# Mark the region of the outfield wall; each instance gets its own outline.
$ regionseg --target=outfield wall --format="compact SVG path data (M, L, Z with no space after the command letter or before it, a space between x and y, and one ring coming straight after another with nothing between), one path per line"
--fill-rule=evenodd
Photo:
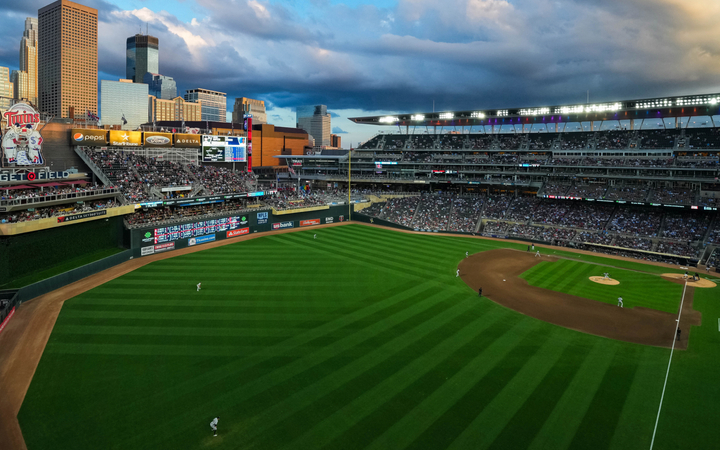
M273 210L251 211L239 214L203 220L187 220L161 226L152 226L130 230L130 244L133 256L138 257L200 245L206 243L262 232L302 228L318 225L343 222L348 220L348 206L331 206L319 208L305 209L290 212L286 211L278 211L277 215Z

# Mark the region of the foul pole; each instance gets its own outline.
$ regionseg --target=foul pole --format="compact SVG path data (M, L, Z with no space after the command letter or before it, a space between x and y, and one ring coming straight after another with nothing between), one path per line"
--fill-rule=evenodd
M351 191L351 149L349 149L348 154L348 207L349 213L348 211L349 219L347 220L351 221L352 219L352 214Z

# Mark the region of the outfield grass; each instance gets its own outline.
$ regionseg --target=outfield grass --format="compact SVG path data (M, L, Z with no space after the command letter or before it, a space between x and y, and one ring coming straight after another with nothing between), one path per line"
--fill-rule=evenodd
M63 273L90 263L116 254L125 250L121 248L109 248L74 258L68 259L61 264L55 266L45 270L37 271L25 276L19 277L14 279L4 280L3 284L0 284L0 289L17 289Z
M670 350L609 340L545 323L477 297L454 273L463 255L508 245L504 242L408 234L357 225L346 226L269 236L155 262L65 302L18 417L29 449L476 449L641 449L649 446ZM704 320L702 328L694 330L689 352L676 352L656 448L713 448L718 440L715 423L719 355L715 320ZM711 294L704 294L695 301L710 314L720 312ZM219 437L212 438L208 422L219 414ZM661 296L661 284L650 284L647 291ZM195 283L202 282L203 290L195 292Z
M530 285L565 293L602 302L617 305L619 296L623 298L624 307L644 307L671 313L678 313L683 286L666 280L658 276L644 273L586 263L573 260L560 260L555 262L542 261L521 275ZM620 282L620 285L605 285L593 282L588 277L595 276L603 276L604 272L609 272L610 277Z

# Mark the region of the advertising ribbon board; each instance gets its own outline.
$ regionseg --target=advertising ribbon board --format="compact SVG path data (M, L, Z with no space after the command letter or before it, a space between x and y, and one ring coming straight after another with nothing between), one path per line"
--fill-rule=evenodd
M57 218L57 223L62 223L94 217L99 216L103 216L107 214L107 210L98 210L100 211L95 211L67 216L61 216Z
M154 245L154 252L157 253L172 250L174 250L175 246L175 242L168 242L170 243L166 243Z
M106 146L108 142L108 133L106 130L88 129L70 129L70 141L72 145L85 146Z
M136 131L112 130L109 133L109 146L136 147L141 146L142 142L142 132Z
M211 235L200 236L191 238L188 239L188 246L192 246L203 243L215 241L215 234L211 234Z
M174 143L175 147L196 148L201 148L201 135L194 134L176 133L174 136Z
M172 147L173 143L171 133L151 132L143 132L143 143L145 147Z
M315 225L319 225L321 222L319 218L317 219L315 219L301 220L299 225L302 227Z

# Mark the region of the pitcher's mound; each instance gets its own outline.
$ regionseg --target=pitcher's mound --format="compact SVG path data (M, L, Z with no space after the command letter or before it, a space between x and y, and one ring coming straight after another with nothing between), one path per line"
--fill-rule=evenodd
M607 285L617 285L621 283L617 280L610 278L611 279L607 279L604 277L597 276L596 276L589 277L590 280L596 283Z
M711 288L716 287L716 283L707 279L700 278L698 281L693 281L692 277L688 277L687 282L688 287L707 288ZM684 275L677 273L666 273L661 276L670 279L674 281L678 281L683 282Z

